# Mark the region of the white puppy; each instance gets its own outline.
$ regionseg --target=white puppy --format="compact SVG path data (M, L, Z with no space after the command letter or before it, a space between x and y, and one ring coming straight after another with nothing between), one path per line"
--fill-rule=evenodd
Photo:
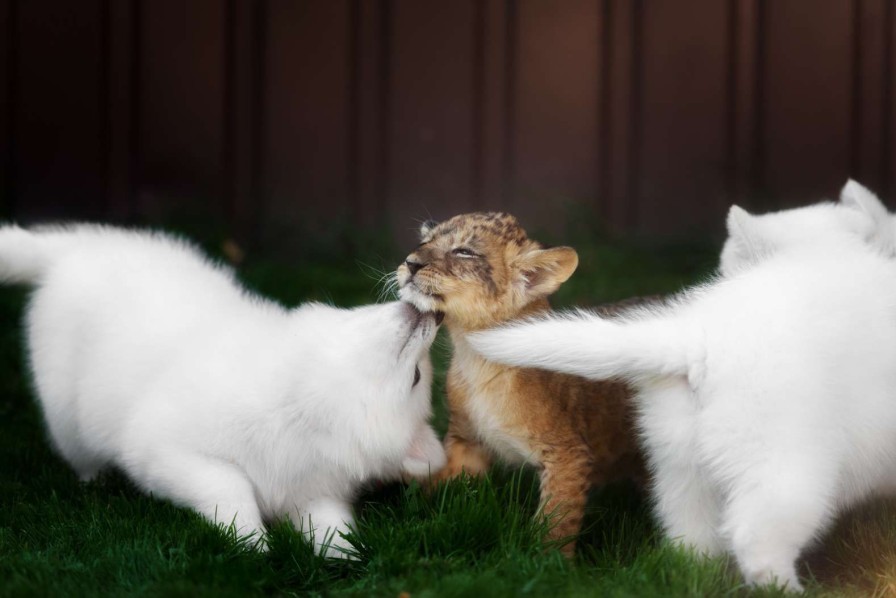
M615 320L588 314L556 316L470 335L471 345L489 359L515 366L545 368L596 379L623 378L636 388L637 422L653 474L655 510L668 535L709 554L732 552L747 580L758 585L775 581L800 590L794 561L839 512L875 493L896 490L896 262L872 247L856 230L851 215L842 227L827 208L812 211L802 230L765 226L774 219L745 217L734 211L736 242L749 249L734 269L723 266L723 277L687 293L664 308L640 311ZM799 236L799 243L780 243Z
M27 311L28 350L36 388L54 446L85 481L110 464L121 469L145 491L194 509L212 521L234 525L238 534L263 538L263 521L287 517L329 555L338 557L349 545L341 535L352 521L351 501L366 480L425 475L442 467L446 457L428 422L431 413L429 348L438 327L433 316L399 302L347 310L311 303L291 310L241 289L230 270L209 262L193 247L169 236L90 226L28 230L10 226L0 228L0 276L4 281L28 283L36 287Z

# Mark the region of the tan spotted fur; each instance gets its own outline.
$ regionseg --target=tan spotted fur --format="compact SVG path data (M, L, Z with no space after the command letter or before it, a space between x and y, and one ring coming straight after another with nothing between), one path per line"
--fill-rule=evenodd
M641 477L643 469L632 426L628 389L623 384L588 381L577 377L531 369L512 368L488 362L473 351L464 339L467 333L550 310L547 297L572 275L578 264L577 253L570 247L545 248L530 238L512 215L501 213L475 213L456 216L440 224L428 223L421 230L421 243L397 270L401 298L424 310L441 310L454 348L447 378L447 398L451 417L445 443L448 459L446 467L435 476L437 480L452 478L464 471L475 476L484 472L495 458L511 464L529 463L540 471L542 513L551 517L550 539L558 541L567 556L574 552L575 535L579 532L589 487L623 477Z

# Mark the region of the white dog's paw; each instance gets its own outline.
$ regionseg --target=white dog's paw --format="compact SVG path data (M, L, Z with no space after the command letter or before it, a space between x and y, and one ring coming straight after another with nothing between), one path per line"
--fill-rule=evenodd
M357 555L353 545L344 537L348 533L353 521L350 505L339 500L327 498L313 500L304 514L296 513L293 517L293 523L314 546L316 553L327 558L351 560L357 560Z
M425 480L442 469L447 464L447 457L441 442L437 438L430 425L423 425L418 431L413 440L407 454L402 462L402 469L404 474L420 480Z
M326 558L353 561L359 560L356 549L349 541L337 533L333 537L321 544L316 544L315 548L317 553Z

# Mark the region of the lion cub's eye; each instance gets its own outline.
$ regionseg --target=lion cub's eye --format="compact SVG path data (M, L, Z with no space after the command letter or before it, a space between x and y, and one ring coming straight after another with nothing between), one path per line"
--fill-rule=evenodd
M416 386L419 382L421 377L421 373L419 367L415 367L414 377L412 385L412 388Z
M456 256L464 258L474 258L479 256L476 253L469 249L464 247L459 247L453 249L451 253Z

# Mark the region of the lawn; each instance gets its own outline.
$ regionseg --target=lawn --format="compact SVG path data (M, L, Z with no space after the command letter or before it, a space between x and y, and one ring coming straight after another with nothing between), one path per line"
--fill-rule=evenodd
M543 544L544 526L531 518L538 499L536 477L530 472L496 469L487 479L460 479L432 493L396 484L369 490L357 506L358 524L354 539L361 558L351 563L319 559L287 524L272 529L270 551L260 555L191 512L140 494L122 475L112 471L85 485L50 451L30 387L22 352L21 319L26 293L20 289L1 289L0 300L0 595L41 595L78 596L120 594L211 596L261 594L416 596L578 596L779 596L775 590L752 592L743 586L730 562L701 560L662 541L645 501L631 486L619 485L594 491L576 559L568 561ZM579 246L582 266L557 296L556 305L587 305L636 295L671 292L707 276L714 264L714 249L689 245L643 246L593 243ZM313 298L349 306L377 300L379 274L392 269L402 255L397 251L382 256L283 263L250 254L239 274L248 286L289 305ZM815 562L861 554L861 526L889 522L887 509L847 520L825 544ZM883 558L867 571L850 567L851 586L829 581L809 583L811 595L837 595L882 585L881 571L892 563ZM442 337L433 349L437 375L433 390L438 428L444 431L443 382L449 347Z

